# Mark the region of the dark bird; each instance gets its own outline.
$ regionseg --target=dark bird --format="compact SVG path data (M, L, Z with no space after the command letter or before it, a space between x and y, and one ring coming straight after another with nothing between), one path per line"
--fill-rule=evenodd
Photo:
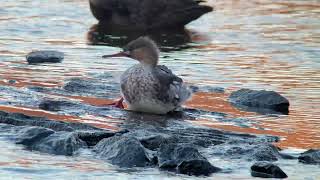
M204 0L89 0L91 12L99 21L101 23L111 26L117 26L126 29L146 30L164 28L182 27L192 21L198 18L204 14L212 11L214 9L212 7L200 4Z

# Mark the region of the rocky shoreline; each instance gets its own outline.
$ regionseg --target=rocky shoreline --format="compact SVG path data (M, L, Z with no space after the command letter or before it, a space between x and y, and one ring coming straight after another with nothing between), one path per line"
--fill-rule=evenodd
M88 149L98 158L121 168L147 167L158 168L164 171L197 176L209 176L214 173L233 173L233 168L220 167L209 160L213 157L218 157L222 159L239 159L253 165L248 169L253 177L276 178L287 178L286 174L276 163L280 160L293 160L305 164L320 164L320 150L310 150L297 156L282 153L280 149L273 144L281 139L274 136L237 133L199 126L192 125L184 119L196 119L202 116L213 116L218 120L226 122L239 122L239 120L230 118L227 114L219 112L212 112L196 109L185 109L181 112L177 112L162 116L131 112L107 106L103 107L68 99L62 96L89 96L108 99L119 96L119 84L114 81L112 75L105 73L103 74L94 74L91 79L72 78L65 82L63 86L56 88L47 88L34 86L26 88L17 88L13 86L0 86L0 90L5 100L1 101L0 105L9 106L24 106L31 107L60 115L66 115L77 116L90 115L102 117L110 116L121 121L118 125L119 130L112 131L81 123L73 122L64 122L57 119L33 116L0 110L0 136L14 143L23 145L26 150L35 151L55 155L74 156L81 149ZM234 106L247 110L265 114L287 114L289 110L289 101L276 92L242 89L231 94L229 100ZM208 92L223 93L225 89L206 86L192 86L191 89L195 92L199 91ZM55 98L58 94L62 98ZM241 124L247 121L242 119Z

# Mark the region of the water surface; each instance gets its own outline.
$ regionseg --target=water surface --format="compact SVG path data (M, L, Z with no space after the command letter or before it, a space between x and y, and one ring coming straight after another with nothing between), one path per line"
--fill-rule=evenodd
M172 43L164 34L158 43L162 45L161 63L168 66L190 84L201 86L207 85L226 88L226 93L197 92L187 106L212 111L225 112L235 117L248 118L248 127L232 122L221 122L211 117L205 117L195 120L190 120L190 123L240 132L277 135L283 138L278 145L283 148L305 149L312 148L320 148L320 50L320 6L318 0L298 1L253 0L249 1L239 0L228 1L218 0L209 0L208 4L215 6L215 11L204 16L188 25L182 41ZM104 37L112 41L94 41L91 36L97 22L91 14L86 0L61 0L39 1L26 0L20 1L2 0L0 7L0 85L24 88L31 86L56 87L63 85L64 81L73 77L83 77L90 78L92 74L109 72L117 77L135 62L127 59L106 60L100 59L101 55L120 51L118 47L125 43L118 37ZM0 177L14 178L7 174L17 174L25 177L30 175L36 179L45 177L60 178L67 176L73 176L86 179L89 171L94 173L96 178L110 177L117 178L114 167L98 161L89 161L85 152L80 158L53 157L36 153L27 158L23 155L25 150L0 140L1 147L7 146L0 153ZM240 110L230 105L227 101L228 94L240 88L261 89L277 91L290 100L290 115L268 116ZM30 107L0 106L0 110L19 112L61 120L87 122L89 118L92 124L97 119L100 127L115 129L121 120L81 117L63 116L38 110ZM32 50L60 50L66 54L63 63L55 64L28 65L24 56ZM120 172L123 178L135 177L140 178L152 175L153 179L172 178L188 178L183 176L176 176L151 169L132 173ZM94 97L69 97L89 104L100 105L111 101ZM239 178L248 178L248 174L243 170ZM310 168L311 177L320 176ZM8 97L0 94L0 100ZM295 173L289 170L288 175Z

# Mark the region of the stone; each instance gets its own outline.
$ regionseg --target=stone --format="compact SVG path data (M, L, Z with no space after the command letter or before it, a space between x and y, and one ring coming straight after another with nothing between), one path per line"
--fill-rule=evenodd
M273 91L259 90L241 89L239 90L231 93L229 97L229 101L233 104L237 106L238 105L243 105L245 106L266 109L270 109L276 112L280 112L286 114L288 114L289 110L289 101L278 93Z
M60 121L51 120L41 117L30 116L19 113L12 113L8 112L0 111L0 123L11 124L9 125L20 126L35 126L47 128L51 129L55 131L69 131L69 132L77 130L98 130L98 128L86 124L80 123L68 123Z
M59 111L64 109L65 108L75 108L73 107L78 105L75 103L70 102L66 101L50 100L46 100L42 101L39 105L39 108L47 111Z
M299 162L306 164L320 164L320 150L311 149L307 151L302 153L298 158Z
M207 176L209 175L220 170L220 168L215 167L210 164L206 158L199 153L199 152L193 145L189 144L177 144L172 143L168 144L162 144L158 152L158 162L159 168L172 171L176 171L180 173L191 175L198 175L196 176L203 175Z
M22 144L26 146L31 146L35 143L42 139L47 137L56 132L53 131L53 130L41 127L30 126L26 126L28 127L22 128L17 134L17 138L16 136L15 140L17 144Z
M27 60L29 64L46 63L57 63L61 62L64 58L64 53L57 51L51 51L45 50L43 51L36 51L29 53L26 57Z
M137 138L132 137L120 136L112 136L114 137L106 138L101 141L94 147L94 151L98 154L99 157L106 160L112 164L117 165L121 167L144 167L150 165L152 161L149 157L145 149Z
M253 152L251 157L252 157L257 161L277 161L279 156L280 156L278 150L274 145L270 144L262 144L254 147Z
M278 166L268 162L266 162L260 161L262 162L257 162L253 165L251 167L251 175L254 177L271 178L286 178L288 177Z
M115 132L105 131L79 131L81 132L76 132L78 136L82 141L86 142L88 146L94 146L99 143L102 139L111 137L117 134Z
M87 148L87 144L78 137L76 133L70 132L66 132L60 131L62 132L57 132L52 134L49 136L43 138L27 146L28 149L42 152L50 154L58 155L73 156L75 152L81 148Z

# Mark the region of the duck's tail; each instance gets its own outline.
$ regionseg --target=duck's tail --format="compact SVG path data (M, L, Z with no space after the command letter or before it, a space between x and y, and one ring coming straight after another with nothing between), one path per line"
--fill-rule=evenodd
M154 21L154 22L151 27L152 28L164 27L177 26L183 26L197 19L201 16L209 12L213 11L213 8L209 6L205 5L204 5L195 4L191 5L180 8L174 9L176 10L168 11L167 13L163 13L158 19L158 21ZM196 1L199 2L201 1Z

